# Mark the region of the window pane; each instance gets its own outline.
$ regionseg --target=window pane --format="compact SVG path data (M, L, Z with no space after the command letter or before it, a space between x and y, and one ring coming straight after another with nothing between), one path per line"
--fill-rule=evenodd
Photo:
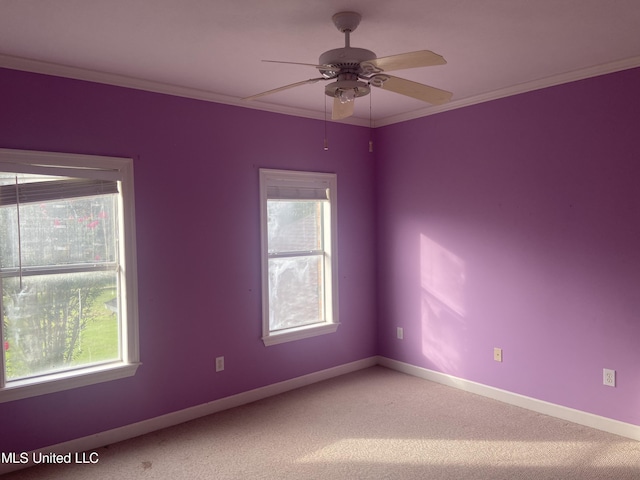
M6 375L8 381L60 370L120 359L117 290L117 272L87 272L82 273L47 275L24 277L20 288L20 279L15 277L2 279L3 329L3 350L5 355Z
M301 201L271 200L267 202L268 226L268 253L280 252L321 250L322 246L322 201Z
M0 267L5 268L17 268L20 264L20 252L22 256L22 266L44 266L86 263L92 264L116 261L117 250L116 195L111 194L98 196L52 201L35 204L20 205L19 210L20 229L18 229L18 209L14 204L0 207L0 230L3 234L0 240ZM21 252L19 246L21 240Z
M277 330L322 322L324 321L323 303L322 256L318 255L269 259L269 316L270 330Z

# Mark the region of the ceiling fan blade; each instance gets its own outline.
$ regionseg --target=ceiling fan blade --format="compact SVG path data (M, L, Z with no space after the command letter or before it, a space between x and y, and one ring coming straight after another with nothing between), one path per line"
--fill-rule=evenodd
M436 105L444 104L450 100L453 94L450 92L426 85L401 78L388 75L377 75L372 78L371 85L387 90L414 98Z
M264 62L271 63L288 64L297 65L310 66L319 69L325 69L325 70L331 67L330 65L324 65L314 64L295 62L285 61L263 60L261 61Z
M413 68L447 64L446 60L440 55L428 50L423 50L412 52L384 57L364 62L361 65L366 72L370 64L374 68L370 70L372 74L377 71L389 71Z
M310 79L298 82L267 91L243 98L242 100L253 100L260 97L272 94L302 85L315 83L321 80L326 80L324 77L318 78Z
M346 118L352 116L354 112L354 107L355 101L351 101L343 103L336 97L334 97L332 112L332 120L338 120Z

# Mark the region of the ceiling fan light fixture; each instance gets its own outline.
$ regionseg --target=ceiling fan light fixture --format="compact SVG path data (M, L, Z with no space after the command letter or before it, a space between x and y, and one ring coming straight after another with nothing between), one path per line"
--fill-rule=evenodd
M337 93L338 98L342 104L346 103L353 102L357 96L357 88L351 88L347 89L338 89Z
M354 101L356 98L365 96L371 92L368 83L358 80L338 80L325 86L325 92L327 96L339 99L341 103L346 103Z

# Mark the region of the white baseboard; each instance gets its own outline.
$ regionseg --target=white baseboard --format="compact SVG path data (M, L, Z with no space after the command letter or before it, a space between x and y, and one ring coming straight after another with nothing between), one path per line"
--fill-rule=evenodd
M397 371L493 399L553 417L635 440L640 441L640 426L619 421L525 396L431 370L384 357L378 356L378 364Z
M189 421L225 410L243 405L305 386L373 366L380 365L404 373L507 403L540 413L621 436L640 441L640 426L626 423L543 401L510 392L438 372L380 356L375 356L241 393L143 421L43 448L28 453L28 458L33 458L33 454L44 453L66 454L70 452L85 452ZM30 462L23 464L0 464L0 475L30 466Z
M185 409L125 426L43 448L28 453L28 458L32 459L34 453L49 453L64 454L88 451L176 425L205 416L253 402L335 377L377 365L379 358L374 356L346 364L266 386ZM30 462L25 464L15 463L0 464L0 475L31 466Z

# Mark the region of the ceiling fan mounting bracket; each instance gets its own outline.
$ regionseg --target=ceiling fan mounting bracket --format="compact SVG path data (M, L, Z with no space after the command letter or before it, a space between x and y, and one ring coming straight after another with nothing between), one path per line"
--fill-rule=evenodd
M372 85L376 87L383 87L383 84L391 78L389 75L381 74L377 74L369 77L366 77L370 85Z
M360 22L362 17L359 13L347 11L348 12L339 12L333 15L332 20L334 24L339 31L343 33L348 32L352 32L356 29Z

